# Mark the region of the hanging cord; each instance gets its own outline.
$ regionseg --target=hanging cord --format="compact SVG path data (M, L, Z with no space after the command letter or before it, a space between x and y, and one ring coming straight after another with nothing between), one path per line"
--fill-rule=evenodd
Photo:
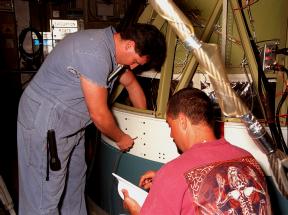
M112 180L111 186L110 199L110 205L109 210L110 208L109 214L112 215L113 215L115 211L114 212L113 196L114 198L113 194L113 191L117 190L117 186L118 186L117 182L118 182L116 178L111 176ZM123 155L126 152L119 151L119 152L116 158L113 169L112 168L112 172L117 174L118 172L119 165Z
M268 81L262 69L259 57L260 56L259 51L249 29L245 15L243 10L240 10L242 15L243 19L250 41L254 54L257 63L259 79L258 88L260 96L265 108L264 113L263 113L267 119L267 121L273 140L279 150L280 148L284 153L288 154L288 149L284 141L284 144L279 137L279 133L277 129L276 125L274 122L274 114L272 114L271 108L272 106L271 101L275 100L275 99L271 94L270 92L273 92L270 88ZM261 85L262 83L265 90L266 95L264 95L262 89ZM242 8L242 1L238 0L239 4Z
M116 178L111 176L112 178L111 188L110 197L110 214L113 215L114 210L113 199L113 191L116 190L117 190L117 186L118 186L117 182L118 182ZM119 150L118 154L115 160L114 166L112 170L112 173L114 173L118 174L118 170L119 168L120 162L124 154L126 154L129 150L129 149L125 151L123 151ZM134 140L138 138L137 136L136 136L136 137L132 139Z

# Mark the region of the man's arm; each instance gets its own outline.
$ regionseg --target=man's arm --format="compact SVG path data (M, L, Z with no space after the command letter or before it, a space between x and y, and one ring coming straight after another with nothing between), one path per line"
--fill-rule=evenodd
M86 104L91 118L97 128L104 134L115 141L121 150L126 150L130 148L133 144L133 139L128 135L123 132L118 126L111 111L110 110L107 103L108 95L108 90L104 87L98 86L94 83L83 76L80 77L82 90L84 95Z
M132 71L127 69L124 73L120 76L119 81L127 90L129 95L129 97L134 107L141 109L146 109L147 105L146 102L146 98L143 90Z

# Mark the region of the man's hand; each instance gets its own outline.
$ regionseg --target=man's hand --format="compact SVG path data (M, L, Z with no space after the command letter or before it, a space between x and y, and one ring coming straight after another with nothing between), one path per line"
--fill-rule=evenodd
M140 214L140 210L141 208L139 204L133 199L129 196L129 194L127 190L123 189L122 192L124 196L123 205L124 208L128 210L131 215L136 215Z
M139 182L139 186L147 190L149 190L151 188L152 184L153 177L156 175L156 171L153 171L152 170L145 172L141 177Z
M133 147L134 143L134 139L133 139L127 134L123 134L125 135L122 135L120 140L117 143L117 144L121 151L128 151Z

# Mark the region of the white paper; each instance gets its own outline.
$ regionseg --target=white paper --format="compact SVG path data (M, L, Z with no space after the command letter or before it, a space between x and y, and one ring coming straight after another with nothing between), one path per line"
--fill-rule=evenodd
M124 199L124 196L122 192L122 189L126 189L128 192L130 197L137 201L140 206L142 206L148 194L148 193L139 187L124 179L118 175L114 173L111 174L118 180L118 192L121 198Z

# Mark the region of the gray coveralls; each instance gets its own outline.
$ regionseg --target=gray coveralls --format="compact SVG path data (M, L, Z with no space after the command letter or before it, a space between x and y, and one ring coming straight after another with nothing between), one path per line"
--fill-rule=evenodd
M107 78L110 72L116 67L115 54L115 47L113 37L114 29L110 27L105 29L96 29L77 32L66 37L59 43L47 57L39 70L24 91L19 104L17 129L18 147L19 189L19 215L30 215L59 214L66 215L87 214L84 194L86 174L84 139L83 129L91 122L81 89L79 77L83 75L98 85L112 88L113 82L108 87ZM47 171L47 132L50 128L55 130L58 155L61 163L61 169L57 171L49 170L49 181L46 181Z

